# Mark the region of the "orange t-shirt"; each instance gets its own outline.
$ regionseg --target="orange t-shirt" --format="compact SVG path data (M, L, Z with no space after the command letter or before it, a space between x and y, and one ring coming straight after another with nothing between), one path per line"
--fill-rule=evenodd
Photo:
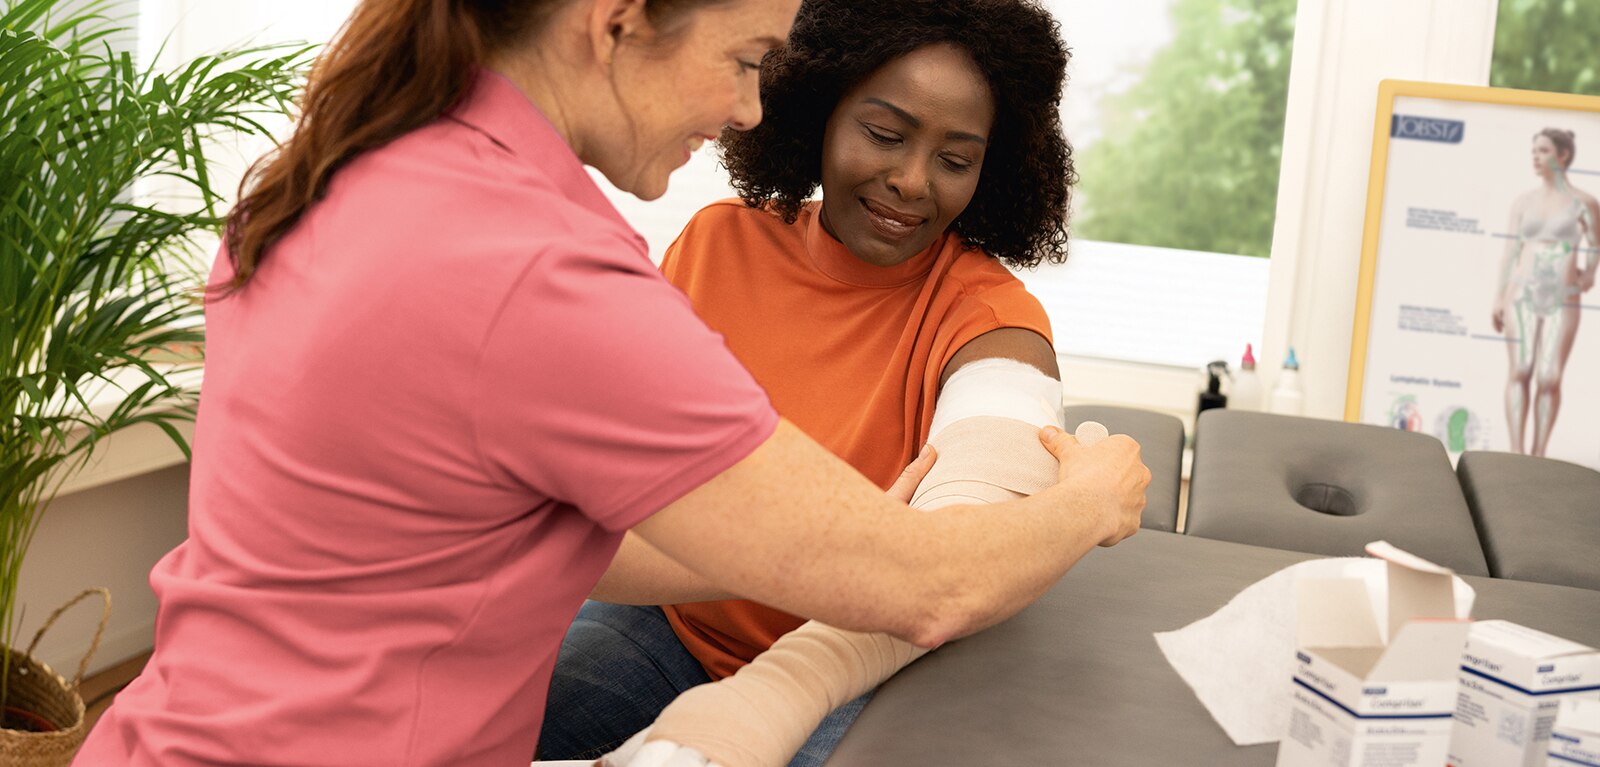
M778 412L878 485L886 489L926 442L943 367L964 344L987 332L1004 327L1025 328L1051 339L1048 319L1041 305L998 260L979 250L964 249L960 236L947 232L926 251L901 264L884 268L859 260L820 226L816 202L808 203L792 226L767 210L751 208L735 199L717 202L698 212L665 254L661 269L669 280L687 293L705 323L724 335L730 348L767 392ZM738 600L671 605L663 608L678 637L715 680L729 676L804 620L761 604Z

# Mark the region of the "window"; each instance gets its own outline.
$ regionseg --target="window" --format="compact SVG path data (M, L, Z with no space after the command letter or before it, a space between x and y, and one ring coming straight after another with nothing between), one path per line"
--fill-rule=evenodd
M1196 368L1215 358L1237 362L1247 342L1260 347L1277 192L1295 8L1295 0L1050 0L1073 54L1062 114L1080 178L1074 205L1072 254L1067 264L1020 274L1051 314L1060 352L1067 355Z
M1247 341L1258 344L1266 303L1267 257L1271 248L1296 0L1052 0L1046 5L1062 23L1062 35L1073 53L1062 117L1079 172L1069 264L1019 274L1050 312L1060 352L1069 355L1197 367L1216 357L1237 360ZM695 211L711 200L735 194L708 149L673 177L668 196L648 205L607 187L612 200L645 236L656 259Z
M1593 2L1576 0L1499 0L1490 81L1492 86L1591 95L1600 95L1600 62L1594 55L1595 42L1600 39L1600 10Z

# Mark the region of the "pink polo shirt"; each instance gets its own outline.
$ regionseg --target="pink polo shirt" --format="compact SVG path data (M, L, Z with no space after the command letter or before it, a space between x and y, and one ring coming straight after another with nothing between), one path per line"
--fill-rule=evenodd
M208 355L192 465L189 539L157 564L150 581L160 601L155 656L95 727L77 765L382 765L526 765L535 750L551 668L571 617L612 558L623 531L740 460L772 434L777 419L763 391L648 260L645 245L612 208L551 125L507 79L485 72L468 101L449 116L356 159L335 176L326 195L274 249L242 293L207 305ZM231 274L227 258L218 257L214 282Z

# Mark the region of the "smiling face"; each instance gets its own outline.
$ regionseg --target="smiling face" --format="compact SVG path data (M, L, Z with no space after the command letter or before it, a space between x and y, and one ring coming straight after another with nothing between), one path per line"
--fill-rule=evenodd
M976 190L996 110L989 85L966 51L949 44L933 44L886 63L842 97L825 127L821 174L823 227L860 259L882 267L900 264L928 248L966 208Z
M1536 174L1543 178L1559 172L1565 169L1570 161L1565 152L1561 151L1549 137L1542 135L1534 137L1532 148L1532 158Z
M586 159L618 187L647 201L665 194L670 174L685 164L694 150L718 135L724 125L745 131L760 122L759 67L763 55L785 39L799 6L799 0L732 0L686 12L686 18L671 23L663 35L619 44L612 81L621 113L615 123L597 132L594 149Z

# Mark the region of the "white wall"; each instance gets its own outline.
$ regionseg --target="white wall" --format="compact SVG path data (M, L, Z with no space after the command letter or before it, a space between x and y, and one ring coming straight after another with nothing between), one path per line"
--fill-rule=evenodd
M148 585L148 574L155 561L186 538L187 466L180 465L60 497L43 516L21 572L18 601L25 612L17 642L24 647L49 613L86 588L104 586L113 591L112 619L93 661L90 673L147 650L152 645L156 600ZM64 615L41 641L38 656L69 679L89 646L100 616L100 600L94 599Z

